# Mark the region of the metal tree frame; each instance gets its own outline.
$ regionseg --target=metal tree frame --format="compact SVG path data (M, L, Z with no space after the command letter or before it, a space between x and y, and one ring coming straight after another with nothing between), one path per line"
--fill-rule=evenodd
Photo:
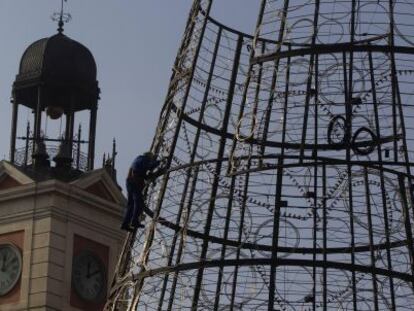
M189 18L151 150L168 159L168 171L147 188L146 228L128 236L121 255L107 306L108 310L410 310L414 307L413 215L413 177L411 170L414 155L412 118L414 114L414 4L409 1L262 0L254 37L229 28L210 17L211 0L195 0Z

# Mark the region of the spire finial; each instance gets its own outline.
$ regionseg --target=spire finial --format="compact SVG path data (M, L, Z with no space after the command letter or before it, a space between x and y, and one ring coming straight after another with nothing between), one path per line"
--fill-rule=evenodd
M63 27L65 23L67 23L71 20L71 16L69 13L65 13L64 10L64 2L67 2L67 0L61 0L61 7L60 12L55 12L52 16L52 20L57 21L58 23L58 33L63 33L64 29Z

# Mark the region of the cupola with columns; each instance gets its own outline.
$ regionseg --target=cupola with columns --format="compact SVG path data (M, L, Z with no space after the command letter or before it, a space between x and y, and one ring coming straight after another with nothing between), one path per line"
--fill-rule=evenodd
M32 157L34 166L46 166L50 163L44 159L49 155L47 147L49 143L60 144L54 149L59 151L53 156L57 167L64 166L71 168L71 163L77 162L73 153L73 146L87 144L87 150L85 170L92 170L94 166L95 142L97 115L97 106L100 92L97 79L97 68L93 55L85 46L63 34L63 23L60 19L58 33L50 37L37 40L28 47L21 58L19 70L13 85L12 96L13 111L12 122L10 159L13 164L22 164L17 162L16 145L19 116L19 108L24 107L32 111L33 115L33 130L30 136L22 138L31 141L32 150L27 151ZM77 113L89 110L89 135L87 141L81 141L80 137L75 137L75 122ZM64 118L64 133L55 133L56 137L46 136L44 125L48 121L42 122L45 117L54 120ZM30 158L25 160L30 162ZM23 165L27 166L27 162Z

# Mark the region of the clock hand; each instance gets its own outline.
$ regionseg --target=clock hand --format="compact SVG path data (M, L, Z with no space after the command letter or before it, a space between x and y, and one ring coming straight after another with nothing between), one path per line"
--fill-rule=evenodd
M2 266L1 271L3 272L5 271L7 256L7 254L4 254L3 257Z
M87 276L86 276L89 280L90 276L90 263L88 260L87 267Z
M11 258L7 258L7 257L6 255L5 265L5 269L7 269L12 262L13 264L14 259L13 261L14 258L12 256ZM8 260L6 259L10 259Z
M89 277L91 277L101 272L99 271L101 270L97 270L95 271L90 274L89 273Z

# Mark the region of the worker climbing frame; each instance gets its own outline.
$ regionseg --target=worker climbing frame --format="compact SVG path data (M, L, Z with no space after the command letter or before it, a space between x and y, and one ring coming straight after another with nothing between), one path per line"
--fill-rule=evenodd
M120 257L106 308L113 310L411 310L414 303L414 273L413 224L414 178L411 172L414 155L414 4L408 0L262 0L258 14L256 29L249 35L227 26L210 16L213 0L195 0L192 5L151 150L167 160L168 169L147 186L145 228L129 234Z

